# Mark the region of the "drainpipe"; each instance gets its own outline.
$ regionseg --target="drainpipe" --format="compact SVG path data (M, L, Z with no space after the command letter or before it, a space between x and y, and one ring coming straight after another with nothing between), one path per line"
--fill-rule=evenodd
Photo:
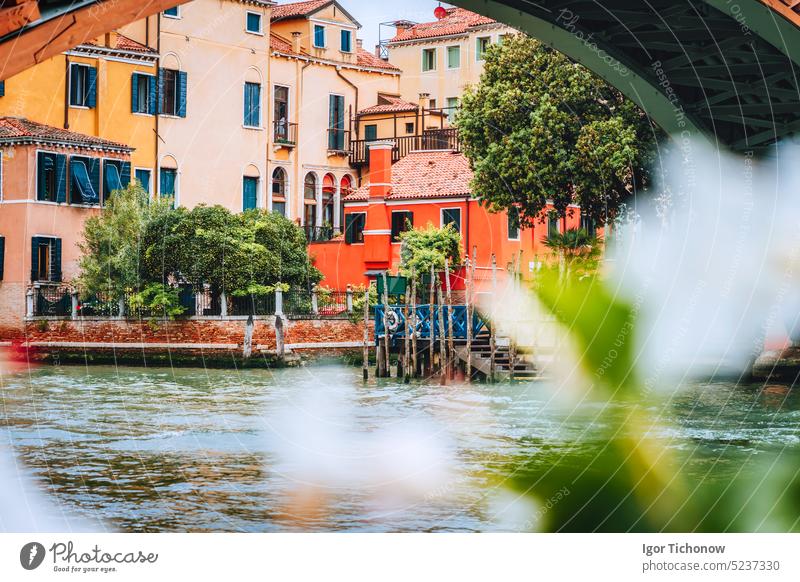
M70 85L70 61L69 56L65 56L65 85L64 108L64 129L69 129L69 107Z
M299 197L300 202L297 206L297 216L298 224L301 224L305 215L304 181L300 181L301 172L300 163L301 125L299 122L301 109L302 109L304 85L304 72L313 63L309 61L301 67L298 76L296 95L295 118L298 118L297 127L297 142L294 149L295 165L295 177L294 182L296 194L293 201L297 202Z
M160 124L159 105L161 97L160 92L160 85L158 81L160 68L161 44L161 12L156 15L156 48L158 55L156 61L156 84L155 125L154 129L155 133L155 157L152 178L152 190L151 197L153 194L156 198L159 196L160 182L160 177L158 168L159 164L160 143Z
M341 73L341 67L337 66L335 70L338 76L354 89L355 95L355 111L357 116L359 109L359 88Z

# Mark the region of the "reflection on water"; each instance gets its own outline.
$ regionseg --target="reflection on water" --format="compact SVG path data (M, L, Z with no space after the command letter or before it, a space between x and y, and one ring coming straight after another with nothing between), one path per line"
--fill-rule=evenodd
M115 528L128 531L480 531L510 529L508 494L502 485L523 458L546 464L591 443L603 426L628 412L623 404L591 403L572 408L554 400L552 388L543 384L450 386L406 384L390 379L361 384L360 369L325 367L271 371L171 370L99 367L95 368L44 368L28 376L3 377L2 445L13 450L35 474L52 500L100 528ZM656 429L663 444L688 456L687 470L697 478L725 480L746 471L761 451L800 447L800 394L783 386L738 386L715 384L688 387L668 402L651 403L650 412L662 420ZM325 497L320 511L297 511L308 504L306 493ZM312 404L314 394L327 394L322 406Z

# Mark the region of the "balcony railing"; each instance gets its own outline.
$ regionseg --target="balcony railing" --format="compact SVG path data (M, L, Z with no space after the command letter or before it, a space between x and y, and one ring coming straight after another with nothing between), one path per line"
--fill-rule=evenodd
M331 226L303 226L306 236L308 242L326 242L332 240L336 230Z
M457 128L444 128L440 129L426 130L420 135L405 136L394 138L385 138L395 143L392 153L392 163L396 162L413 151L424 150L451 150L460 151L460 144ZM369 145L373 140L352 140L350 150L350 163L355 166L369 164Z
M297 145L297 123L290 123L284 120L277 120L273 122L274 127L274 131L273 135L275 144L279 146L294 147Z
M332 128L328 130L328 150L330 153L341 154L348 154L350 150L350 133L348 130Z

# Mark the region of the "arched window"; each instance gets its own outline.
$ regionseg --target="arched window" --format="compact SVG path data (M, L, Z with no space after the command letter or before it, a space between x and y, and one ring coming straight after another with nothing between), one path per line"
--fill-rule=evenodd
M316 207L316 193L317 179L315 174L310 173L306 175L304 183L304 224L308 230L308 228L313 228L316 224L316 216L317 212Z
M340 184L340 208L339 217L340 223L339 228L342 232L345 219L345 215L344 208L345 200L353 191L353 179L349 174L342 177Z
M322 213L323 225L329 228L332 228L334 220L334 201L336 190L336 178L331 174L326 174L323 180L322 199Z
M279 167L273 171L272 178L272 211L286 217L286 202L287 176L285 170Z

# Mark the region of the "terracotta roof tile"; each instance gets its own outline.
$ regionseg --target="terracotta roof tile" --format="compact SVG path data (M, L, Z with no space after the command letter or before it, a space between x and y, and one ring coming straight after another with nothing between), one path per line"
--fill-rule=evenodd
M471 195L470 183L473 176L468 160L463 154L452 151L418 151L410 153L392 166L392 188L387 200L466 197ZM348 201L367 201L369 193L369 185L365 184L344 199Z
M273 7L272 12L271 19L274 20L298 17L303 17L332 2L332 0L309 0L307 1L290 3L277 5Z
M127 145L97 137L82 134L46 125L23 118L15 117L0 117L0 143L24 141L60 143L82 147L97 149L132 151Z
M360 47L357 51L357 64L363 67L384 69L398 72L402 69L380 58L374 54Z
M410 41L416 39L439 37L466 33L472 27L497 23L492 19L458 7L447 9L447 16L437 21L421 23L406 29L398 30L397 34L390 42Z
M121 50L145 54L158 55L157 51L123 35L118 33L112 33L113 41L113 47L104 47L96 39L82 43L83 45L93 47L109 48L113 50Z
M306 55L304 52L298 53L294 51L292 44L290 41L274 33L270 33L270 50L282 53L301 56Z
M382 113L415 112L418 110L418 105L401 99L396 97L388 96L383 95L379 98L385 102L364 109L358 112L358 116Z

